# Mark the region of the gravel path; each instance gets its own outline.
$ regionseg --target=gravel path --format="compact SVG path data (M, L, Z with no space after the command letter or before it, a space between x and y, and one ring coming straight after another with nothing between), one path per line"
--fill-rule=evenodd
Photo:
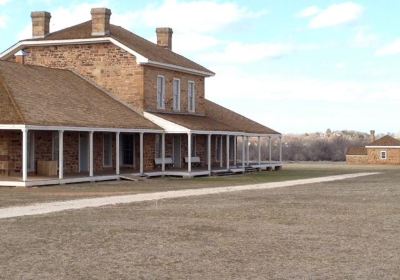
M329 182L379 174L379 172L366 172L362 173L357 173L306 179L294 180L278 182L239 186L225 187L194 189L149 193L129 195L104 197L100 198L79 199L67 201L43 203L39 203L26 206L21 206L5 208L0 208L0 219L12 218L24 216L40 215L63 211L106 206L111 205L139 202L194 196L224 193L249 190L258 190L269 189L293 186L317 183Z

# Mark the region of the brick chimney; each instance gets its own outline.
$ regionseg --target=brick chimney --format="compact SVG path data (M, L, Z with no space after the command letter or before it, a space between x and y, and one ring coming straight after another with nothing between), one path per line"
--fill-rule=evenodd
M49 12L43 11L36 11L31 13L32 23L32 37L35 38L44 38L50 31L50 27L49 29L50 23L51 15Z
M109 35L110 33L110 22L111 10L107 8L92 8L91 10L92 22L92 31L91 35L94 36L102 36Z
M371 142L375 142L376 139L375 134L375 130L371 130L370 132L371 138Z
M166 27L156 28L157 38L157 45L166 48L170 50L172 50L172 36L173 32L172 28Z

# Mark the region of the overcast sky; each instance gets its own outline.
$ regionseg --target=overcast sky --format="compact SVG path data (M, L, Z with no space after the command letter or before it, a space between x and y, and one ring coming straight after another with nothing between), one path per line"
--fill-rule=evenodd
M206 97L284 133L295 133L346 129L366 131L374 128L378 132L399 132L400 106L400 0L333 1L313 0L207 1L116 1L0 0L0 47L2 51L17 41L31 36L30 12L34 10L45 10L52 13L51 32L90 19L90 8L106 6L112 9L111 23L122 26L150 40L155 41L155 27L168 26L174 28L173 49L216 72L217 76L206 79Z

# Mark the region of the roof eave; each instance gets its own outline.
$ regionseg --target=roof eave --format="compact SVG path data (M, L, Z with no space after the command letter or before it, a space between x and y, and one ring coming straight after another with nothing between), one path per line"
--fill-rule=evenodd
M215 75L215 73L208 71L203 71L199 70L171 64L154 61L149 60L148 58L144 56L112 37L99 37L95 38L76 39L56 40L23 40L18 42L9 48L4 51L0 54L0 59L5 60L24 48L32 46L39 46L62 45L92 44L109 42L121 48L131 54L135 56L138 64L142 65L146 65L158 67L171 70L174 70L206 77L210 77Z

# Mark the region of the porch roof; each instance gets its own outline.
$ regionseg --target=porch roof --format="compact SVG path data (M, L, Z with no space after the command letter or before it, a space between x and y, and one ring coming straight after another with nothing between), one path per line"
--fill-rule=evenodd
M11 62L0 61L0 124L17 124L47 126L87 127L94 128L150 129L160 130L161 128L123 104L119 102L105 92L91 84L87 81L70 71L37 66L23 65Z
M178 113L167 113L151 112L149 113L157 117L178 125L189 130L198 131L236 132L240 132L254 134L274 134L279 135L280 133L245 117L237 113L208 100L205 100L206 111L204 115L198 115ZM162 127L161 121L159 124L156 119L150 118L154 121Z

